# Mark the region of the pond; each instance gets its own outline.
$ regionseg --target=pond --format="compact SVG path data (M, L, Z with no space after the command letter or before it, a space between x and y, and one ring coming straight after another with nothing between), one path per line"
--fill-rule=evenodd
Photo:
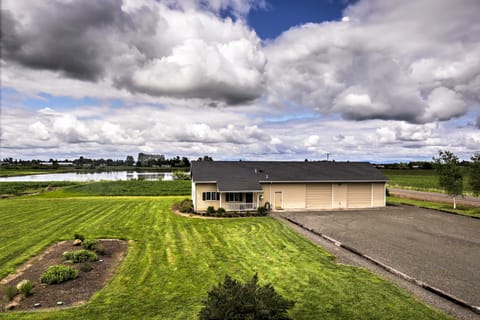
M172 172L148 172L126 171L113 171L109 172L78 173L73 172L69 173L40 174L36 175L15 176L7 177L0 177L0 182L35 182L58 181L72 181L77 182L96 181L100 181L104 180L108 181L123 180L121 181L130 180L147 180L151 181L166 180L173 180Z

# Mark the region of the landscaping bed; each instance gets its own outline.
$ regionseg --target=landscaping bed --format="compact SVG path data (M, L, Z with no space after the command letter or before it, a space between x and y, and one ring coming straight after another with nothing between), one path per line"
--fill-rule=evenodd
M103 247L104 255L98 255L98 261L88 263L91 267L91 271L81 270L82 264L65 264L64 260L63 253L67 251L72 251L81 250L82 246L74 246L72 241L63 241L55 244L46 249L43 253L29 261L18 269L16 273L8 276L0 281L0 296L1 312L11 307L11 310L35 310L49 308L62 308L81 304L89 300L93 294L102 288L112 276L116 268L125 255L128 243L122 240L115 240L105 239L99 241L99 246ZM52 265L68 265L79 271L76 279L71 280L58 284L53 284L49 285L40 283L40 275ZM8 301L7 294L7 287L16 287L18 283L25 279L30 280L33 284L32 294L28 297L18 294L12 301Z

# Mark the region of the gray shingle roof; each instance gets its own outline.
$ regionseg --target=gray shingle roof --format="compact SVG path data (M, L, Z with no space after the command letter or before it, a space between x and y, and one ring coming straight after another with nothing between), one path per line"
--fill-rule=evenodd
M219 191L223 192L232 191L261 191L260 182L364 182L384 182L388 180L383 174L369 163L365 162L328 162L324 161L316 162L284 162L240 161L193 161L191 170L193 182L216 182L218 186Z

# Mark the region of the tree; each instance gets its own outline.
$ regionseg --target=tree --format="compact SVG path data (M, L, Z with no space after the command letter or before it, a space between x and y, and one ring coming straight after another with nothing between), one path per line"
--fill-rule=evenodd
M287 314L287 310L293 306L295 302L284 298L276 292L270 284L263 286L258 286L258 277L256 273L251 280L244 284L226 275L223 283L220 283L209 292L207 300L204 301L204 307L199 311L199 320L225 319L236 320L244 319L257 320L266 320L270 319L283 320L291 319Z
M134 165L133 164L135 161L132 156L127 156L127 159L125 161L125 165L130 167Z
M448 195L453 197L453 208L456 209L456 197L463 194L463 177L461 169L458 165L459 161L458 157L449 151L445 150L446 151L439 151L439 158L433 158L435 165L436 170L438 175L440 187L444 189Z
M472 164L471 162L469 174L470 181L470 185L472 189L473 194L477 196L480 195L480 153L475 153L471 158Z
M172 173L173 180L191 180L190 175L182 171L178 170L177 170Z

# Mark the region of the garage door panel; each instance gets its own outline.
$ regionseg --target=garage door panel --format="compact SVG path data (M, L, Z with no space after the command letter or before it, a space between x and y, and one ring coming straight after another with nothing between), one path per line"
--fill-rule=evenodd
M332 208L332 188L331 184L306 184L306 208L311 209L327 209Z
M349 184L347 191L347 202L348 208L364 208L371 207L372 192L372 188L371 184L360 183L358 184Z

